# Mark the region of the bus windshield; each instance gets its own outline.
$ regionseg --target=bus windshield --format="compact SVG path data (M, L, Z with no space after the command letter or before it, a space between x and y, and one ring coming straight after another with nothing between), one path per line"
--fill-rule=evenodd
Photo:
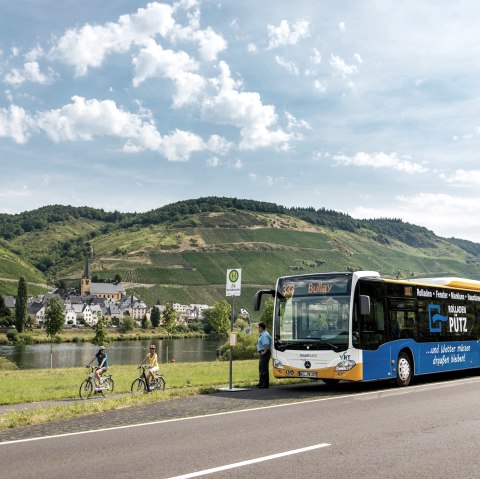
M281 278L278 283L276 298L276 311L274 327L275 348L279 350L294 349L328 349L338 351L347 349L349 334L349 319L351 284L352 275L347 273L342 274L314 275Z

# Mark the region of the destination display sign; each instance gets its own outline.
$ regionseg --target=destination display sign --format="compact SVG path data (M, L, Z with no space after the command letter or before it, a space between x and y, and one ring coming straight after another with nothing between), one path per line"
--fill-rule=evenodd
M279 281L279 291L284 297L289 298L293 297L318 296L341 295L349 294L351 277L343 275L339 276L305 277L292 279L286 278Z

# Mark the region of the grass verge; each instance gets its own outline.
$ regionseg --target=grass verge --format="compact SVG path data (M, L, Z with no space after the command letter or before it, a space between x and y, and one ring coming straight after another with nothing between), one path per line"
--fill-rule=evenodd
M164 392L135 396L128 395L132 381L138 376L138 370L133 366L116 366L109 369L115 381L115 393L125 393L125 395L97 400L75 401L68 405L41 405L32 409L18 411L8 410L0 416L0 430L30 425L37 425L51 421L68 419L91 414L177 398L214 392L216 387L228 385L229 379L229 363L225 361L205 362L164 364L160 368L167 381L167 387ZM72 369L0 371L0 381L2 391L0 401L1 405L10 405L41 401L54 401L64 399L79 398L78 391L80 384L86 376L86 368L70 368ZM258 379L258 360L233 362L233 380L236 387L255 385ZM278 382L272 378L272 383Z

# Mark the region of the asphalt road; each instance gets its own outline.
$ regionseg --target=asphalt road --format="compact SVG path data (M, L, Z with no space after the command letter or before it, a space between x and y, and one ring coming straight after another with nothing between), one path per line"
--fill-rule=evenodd
M279 400L268 399L268 393L274 398L283 390L274 388L254 392L263 395L264 401L257 399L241 402L252 395L248 392L228 393L236 396L221 396L222 403L230 401L251 407L246 410L236 408L202 416L165 419L142 425L125 424L96 431L90 430L75 431L59 436L0 442L0 473L2 478L72 478L98 474L102 479L143 477L168 478L179 477L242 478L480 478L480 377L462 376L445 381L437 379L406 388L396 388L383 384L346 387L337 391L319 386L297 387L301 402L285 402L286 394ZM289 387L288 394L295 395L295 387Z

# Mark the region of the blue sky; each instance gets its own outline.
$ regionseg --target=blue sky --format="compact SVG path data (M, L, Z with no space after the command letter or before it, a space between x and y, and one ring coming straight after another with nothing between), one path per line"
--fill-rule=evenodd
M477 213L480 208L479 119L480 87L480 10L474 0L445 1L292 0L227 2L186 0L175 2L48 0L1 1L0 26L0 212L16 213L50 204L84 205L119 211L145 211L181 200L213 195L269 201L284 205L335 209L359 218L393 217L430 228L441 236L454 236L480 242L480 226Z

